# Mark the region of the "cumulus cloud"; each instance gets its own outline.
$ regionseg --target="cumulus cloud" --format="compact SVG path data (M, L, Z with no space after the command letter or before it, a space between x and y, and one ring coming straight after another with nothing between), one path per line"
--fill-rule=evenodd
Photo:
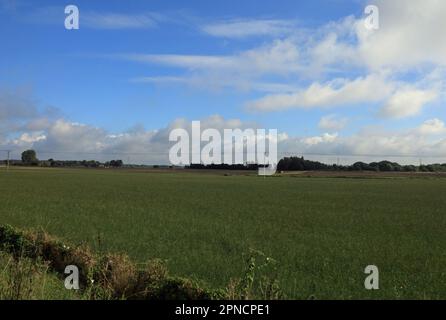
M430 87L426 89L417 87L417 84L410 85L405 82L393 80L388 78L387 73L380 73L378 74L371 74L366 77L360 77L353 80L343 79L335 79L323 84L318 82L312 83L309 87L290 93L275 93L267 95L257 100L251 101L246 104L247 109L254 111L269 112L295 108L300 109L325 108L331 108L356 104L380 103L384 104L379 111L380 115L387 118L403 118L418 115L426 105L437 100L441 95L441 81L435 81L426 78L419 81Z
M8 88L0 88L0 140L4 140L12 133L24 131L38 131L47 128L49 121L59 114L59 111L55 108L38 106L37 101L33 98L31 90L29 88L19 87L14 89Z
M380 75L373 74L366 77L360 77L351 81L344 79L336 79L324 84L316 83L311 84L308 88L299 90L297 92L289 94L278 94L268 95L260 99L251 102L247 104L248 109L258 111L274 111L295 108L306 109L304 108L332 107L362 102L379 101L390 94L395 84L386 81L384 77Z
M17 138L11 137L6 140L7 146L15 151L14 156L19 157L20 152L28 148L35 148L41 159L50 158L69 160L94 159L102 161L118 158L122 158L125 162L147 164L169 164L168 155L169 150L173 143L169 141L169 133L176 128L183 128L190 132L192 122L188 119L176 119L163 128L155 130L146 130L142 127L136 127L122 133L110 133L103 129L84 124L74 123L63 119L59 119L49 123L48 127L44 130L22 132ZM341 136L337 133L325 133L319 136L291 136L284 132L279 132L278 139L279 157L294 155L303 155L308 158L317 155L316 159L329 162L338 157L342 157L350 162L368 160L372 161L385 159L394 160L404 163L416 163L419 157L433 161L446 160L446 128L444 122L437 117L423 122L418 126L411 129L396 131L390 131L383 128L365 128L349 136ZM242 121L238 119L226 119L218 115L201 119L201 130L212 128L222 133L224 129L256 129L261 128L258 124Z
M149 83L184 84L202 88L234 88L263 93L246 104L249 110L269 112L290 109L336 108L348 105L372 105L380 116L397 120L422 114L426 105L444 99L444 69L446 65L446 43L442 30L446 30L444 15L446 2L441 0L396 0L390 1L378 0L373 2L380 10L380 30L371 31L364 28L363 17L349 17L314 28L296 30L294 24L280 20L253 20L241 19L222 21L204 26L201 30L213 36L240 39L256 36L267 36L266 40L250 49L223 55L165 54L123 54L115 57L132 61L173 67L181 70L181 74L141 77L135 80ZM165 160L168 134L173 127L190 127L190 121L183 119L174 120L164 128L146 131L142 127L114 134L90 125L76 123L60 117L57 120L44 114L26 93L0 93L0 142L22 148L28 146L50 151L59 151L66 158L85 158L90 152L92 157L120 154L141 154L139 161L161 162ZM283 152L310 154L391 155L440 156L446 154L445 126L443 120L433 116L416 127L400 131L394 131L383 128L366 128L349 136L336 135L348 122L345 118L328 115L319 120L319 128L326 134L303 137L291 137L282 132L280 146ZM149 13L127 15L108 13L86 13L86 27L112 29L153 27L161 18ZM203 120L201 125L216 128L244 127L248 124L238 120L228 120L215 116ZM52 11L46 9L49 17Z
M18 147L21 147L31 145L39 141L41 141L46 139L46 135L42 132L33 132L29 133L25 133L21 134L19 138L12 140L12 144Z
M442 163L446 162L446 132L443 121L436 119L431 119L414 128L404 130L394 131L379 127L366 127L348 136L342 136L335 134L324 134L320 136L300 137L291 137L279 144L279 150L281 154L285 156L294 155L302 155L307 158L330 163L335 163L340 160L343 163L352 163L356 161L363 161L368 162L386 160L394 161L406 164L417 164L422 158L424 163Z
M202 56L182 54L168 55L125 55L126 59L170 66L186 70L186 75L179 77L147 77L146 82L185 84L203 88L235 88L265 92L264 96L247 103L248 109L256 111L275 111L296 108L304 109L319 108L331 108L354 104L374 104L381 116L397 119L416 115L421 113L425 105L444 97L443 79L430 78L432 71L446 66L446 41L440 31L446 28L443 14L446 10L446 2L438 0L416 0L409 3L403 0L390 1L378 0L371 2L380 8L380 28L376 30L367 30L364 25L364 16L350 16L313 28L297 28L295 23L281 20L263 20L237 19L218 22L206 25L201 29L211 35L232 38L242 38L254 35L272 35L279 38L247 50L228 55L206 55Z
M413 116L419 114L422 108L428 103L433 101L438 97L438 93L434 90L421 90L413 88L407 88L399 90L392 95L381 109L380 112L382 116L393 118L401 118Z
M17 88L14 90L8 90L4 89L0 89L0 121L10 120L14 120L26 118L31 118L36 116L38 112L36 105L31 96L30 90L23 88Z
M61 118L45 123L45 130L33 130L29 128L26 132L24 127L15 132L9 132L10 136L5 136L5 141L0 140L3 144L14 151L13 156L18 157L23 150L30 148L35 149L41 159L51 158L65 160L74 160L93 159L103 161L118 158L122 159L126 162L141 164L169 164L168 153L173 143L169 141L169 134L173 129L182 128L191 133L191 121L183 118L175 119L165 127L155 130L145 130L141 125L119 133L111 133L103 129L90 125L73 122ZM243 122L238 119L225 119L218 115L214 115L201 119L201 131L211 128L217 130L223 135L224 129L255 129L259 126L255 123ZM279 139L284 139L286 135L281 134ZM35 129L41 129L43 126L36 126Z
M422 135L434 135L445 134L446 132L446 128L445 123L441 120L437 118L434 119L426 120L423 124L418 127L416 131L417 131Z
M408 68L425 64L446 65L446 42L441 31L446 29L446 23L444 16L446 9L446 2L439 0L416 0L408 2L404 0L387 1L383 0L372 1L380 8L380 28L375 32L366 31L362 22L358 22L356 31L359 39L358 52L369 67L376 68L386 67Z
M338 135L337 133L333 134L326 133L321 136L316 136L304 138L301 140L307 145L311 145L309 146L316 145L323 143L331 143L335 141Z

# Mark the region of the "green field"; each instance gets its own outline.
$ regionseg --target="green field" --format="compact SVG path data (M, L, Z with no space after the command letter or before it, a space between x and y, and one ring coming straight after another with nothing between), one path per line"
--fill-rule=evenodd
M50 233L75 243L87 242L96 250L128 253L134 260L142 262L150 258L166 259L172 274L203 280L213 288L227 285L230 278L240 276L244 265L243 254L254 248L277 260L281 287L289 298L307 299L312 296L319 299L384 298L397 299L401 298L446 299L446 178L349 178L261 177L245 175L226 176L216 173L148 172L116 170L13 169L9 172L0 171L0 222L23 228L43 228ZM368 291L364 289L364 268L368 265L378 265L380 273L380 290Z

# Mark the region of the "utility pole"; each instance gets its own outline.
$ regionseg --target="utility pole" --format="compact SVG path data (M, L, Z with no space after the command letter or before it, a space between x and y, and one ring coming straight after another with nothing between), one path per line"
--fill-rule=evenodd
M12 151L8 150L7 151L7 171L9 171L10 161L10 152Z
M0 150L0 152L6 152L7 154L6 166L6 170L8 171L10 166L10 156L11 150Z

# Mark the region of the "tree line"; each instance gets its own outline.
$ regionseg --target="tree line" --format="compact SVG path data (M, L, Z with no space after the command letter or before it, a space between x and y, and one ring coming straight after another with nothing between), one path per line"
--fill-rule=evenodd
M21 162L13 161L12 162L13 165L39 166L50 167L81 167L92 168L109 167L118 168L123 167L124 164L122 160L113 160L105 162L102 162L94 160L56 160L52 159L44 160L38 160L35 150L27 150L21 153Z
M223 164L211 164L207 165L201 164L192 164L188 166L184 168L191 169L199 169L220 170L257 170L260 166L257 164L227 164L221 163Z
M318 161L305 160L304 157L285 157L279 161L277 168L278 171L315 171L313 170L322 171L370 171L393 172L446 172L446 163L442 164L433 164L414 166L416 165L402 165L398 163L385 160L383 161L367 163L363 162L355 162L354 164L350 165L325 164Z
M363 162L355 162L354 164L350 165L327 164L317 161L307 160L302 157L291 156L293 157L285 157L278 162L277 167L277 171L353 171L398 172L446 172L446 163L442 164L414 165L402 165L398 163L385 160L383 161L367 163ZM237 164L233 165L225 164L212 164L208 165L200 164L191 164L185 168L194 169L206 169L229 170L257 170L263 165L253 164Z
M369 171L392 172L446 172L446 163L441 164L413 165L402 165L398 163L385 160L377 162L366 163L364 162L356 162L350 165L327 164L317 161L308 160L303 157L292 156L283 158L278 162L277 171ZM55 159L41 160L38 159L35 150L26 150L21 155L21 161L10 160L12 165L42 166L51 167L78 167L95 168L108 167L119 168L124 166L123 160L113 160L105 162L101 162L94 160L53 160ZM201 164L192 164L185 167L189 169L231 170L258 170L262 165L251 163L253 164L211 164L207 165Z

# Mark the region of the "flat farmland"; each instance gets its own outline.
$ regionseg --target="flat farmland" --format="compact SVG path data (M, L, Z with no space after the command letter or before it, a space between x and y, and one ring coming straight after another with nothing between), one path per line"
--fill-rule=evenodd
M232 175L215 172L201 172L124 170L50 169L13 169L7 172L3 169L0 173L0 223L22 228L42 228L48 232L72 243L86 242L97 251L126 253L134 260L140 262L153 258L165 259L171 274L199 279L214 288L226 286L230 279L241 276L244 266L244 256L251 249L257 250L276 260L280 286L289 299L328 298L345 299L400 298L446 299L446 179L441 177L415 176L385 178L380 176L365 177L283 176L262 178L251 174ZM380 289L373 291L364 290L364 270L367 265L375 265L379 268Z

